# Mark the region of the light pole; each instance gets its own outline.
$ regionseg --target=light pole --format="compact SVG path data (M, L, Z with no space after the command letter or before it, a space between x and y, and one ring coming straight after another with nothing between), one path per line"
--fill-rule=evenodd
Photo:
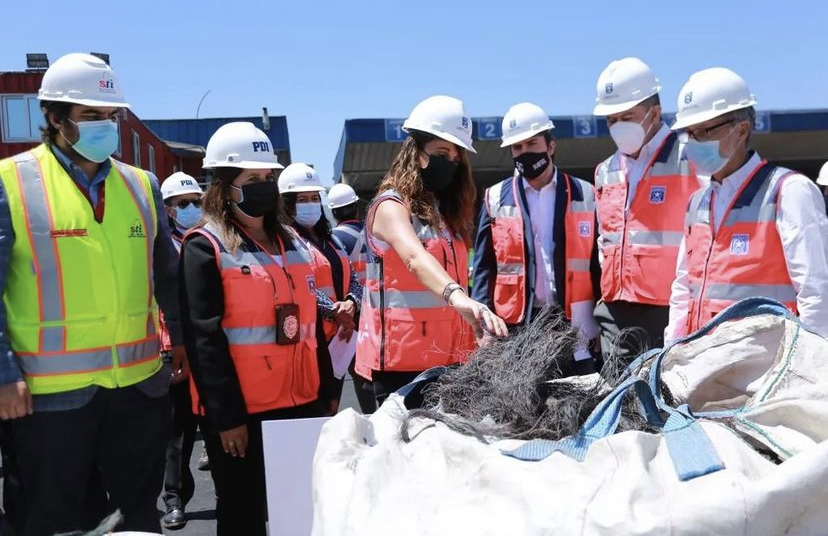
M211 91L211 89L208 89L203 95L200 100L197 107L197 110L195 118L198 119L201 106L203 102L206 97Z

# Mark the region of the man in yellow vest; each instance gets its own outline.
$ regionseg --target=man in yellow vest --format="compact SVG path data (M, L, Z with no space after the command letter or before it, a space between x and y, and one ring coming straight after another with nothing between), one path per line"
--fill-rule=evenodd
M45 72L39 94L46 121L42 145L0 162L0 346L0 418L11 421L24 490L26 535L37 536L79 530L89 474L99 470L112 509L119 508L124 516L123 530L160 532L156 503L163 480L165 444L169 425L168 372L163 372L159 354L156 301L161 305L174 345L180 344L176 275L177 254L171 240L155 176L111 158L119 143L117 119L124 102L117 77L106 62L87 54L66 54ZM185 352L176 346L173 370L179 370Z

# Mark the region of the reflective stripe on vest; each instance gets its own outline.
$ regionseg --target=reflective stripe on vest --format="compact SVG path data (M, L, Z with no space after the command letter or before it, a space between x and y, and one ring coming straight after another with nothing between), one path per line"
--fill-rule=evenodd
M473 332L456 311L445 303L442 298L424 287L390 246L382 251L377 250L368 238L369 261L366 267L365 291L363 295L357 346L356 370L362 377L370 378L373 370L404 371L422 371L435 366L464 362L474 347ZM464 242L458 237L452 239L413 216L411 225L423 246L444 268L452 279L464 287L468 284L467 251ZM386 191L376 198L369 209L366 226L370 225L377 206L387 199L403 204L401 199L394 191Z
M598 217L603 245L603 257L601 285L604 302L625 301L662 306L669 305L670 290L674 275L668 266L675 266L680 242L684 232L684 216L689 198L699 187L699 183L686 159L682 158L680 145L675 134L669 133L648 164L627 209L628 184L621 157L618 152L597 166L595 180Z
M0 162L0 178L9 197L13 226L19 238L13 244L9 282L5 296L12 347L32 394L46 394L71 390L95 384L110 388L134 384L154 374L160 367L152 275L152 258L157 221L149 179L131 167L111 159L111 168L105 180L107 219L101 224L94 221L88 202L46 145ZM107 267L117 262L101 281L90 268ZM108 308L96 309L93 304L103 301ZM92 291L98 284L114 286ZM134 275L134 267L142 267L146 270ZM36 309L29 306L34 296L37 301ZM123 274L130 274L127 284ZM64 287L66 281L77 282Z
M318 397L319 373L316 358L316 299L312 287L312 258L303 241L297 235L288 249L277 235L284 265L280 266L271 255L263 251L247 251L245 244L234 252L228 251L220 237L223 233L210 222L203 227L192 230L187 237L198 234L208 239L213 247L222 281L224 310L220 324L228 342L228 349L238 377L248 412L254 413L309 403ZM296 326L300 341L291 345L277 345L277 308L289 304L297 304L299 316ZM204 413L197 389L192 388L194 412Z
M793 172L783 168L778 168L763 161L744 183L725 213L719 229L715 231L711 216L712 196L706 196L706 190L698 191L692 198L686 219L687 225L686 247L687 253L688 285L690 293L687 322L682 333L692 333L729 305L747 297L767 297L779 301L795 312L797 295L788 272L786 258L776 224L779 194L785 178Z
M367 262L367 258L365 240L365 235L364 231L358 231L345 223L342 223L335 228L335 230L341 231L355 239L354 247L348 257L351 263L352 268L356 272L361 285L365 281L365 267Z
M496 260L496 272L494 284L494 311L509 324L519 324L524 321L527 313L526 296L527 270L534 270L534 266L526 267L524 223L520 202L519 182L520 178L517 174L511 178L500 182L487 190L484 197L491 223L492 242ZM564 220L566 241L565 248L565 296L561 297L566 315L571 318L571 304L580 301L593 299L592 283L588 273L594 242L595 197L592 185L561 172L559 179L565 181L567 199ZM514 205L502 204L504 187L511 187ZM580 191L579 200L573 200L573 191L576 187Z

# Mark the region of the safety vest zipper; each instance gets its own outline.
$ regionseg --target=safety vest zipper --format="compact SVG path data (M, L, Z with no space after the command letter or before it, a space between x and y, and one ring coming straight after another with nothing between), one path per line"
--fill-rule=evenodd
M709 209L709 220L708 224L710 228L710 237L707 254L704 265L702 283L699 289L698 295L696 321L697 328L702 327L702 318L703 308L701 306L706 288L706 284L710 259L712 255L712 251L718 231L715 227L715 215L714 211L716 191L714 189L711 194Z
M385 309L384 304L385 300L384 279L384 270L382 257L378 257L379 273L378 281L379 287L379 292L380 332L380 347L379 351L380 355L380 370L384 370L385 354L385 340L387 336L386 329Z

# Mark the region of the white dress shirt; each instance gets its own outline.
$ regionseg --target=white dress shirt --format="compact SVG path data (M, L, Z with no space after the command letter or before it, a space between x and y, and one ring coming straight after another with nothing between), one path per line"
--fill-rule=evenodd
M526 179L522 179L525 192L533 236L535 269L535 306L540 307L556 304L555 293L555 284L553 256L555 246L554 241L554 217L556 197L557 168L555 168L550 182L539 190L534 189Z
M828 337L828 259L828 219L825 212L825 202L816 185L805 176L798 173L785 178L780 190L776 224L782 243L790 277L797 295L797 306L800 319L807 329ZM709 206L712 196L714 229L718 231L727 210L743 185L761 163L761 159L755 152L745 165L721 182L710 181L704 192L701 206ZM690 297L685 242L682 238L677 259L676 276L671 289L669 323L665 331L665 342L677 338L686 322Z

